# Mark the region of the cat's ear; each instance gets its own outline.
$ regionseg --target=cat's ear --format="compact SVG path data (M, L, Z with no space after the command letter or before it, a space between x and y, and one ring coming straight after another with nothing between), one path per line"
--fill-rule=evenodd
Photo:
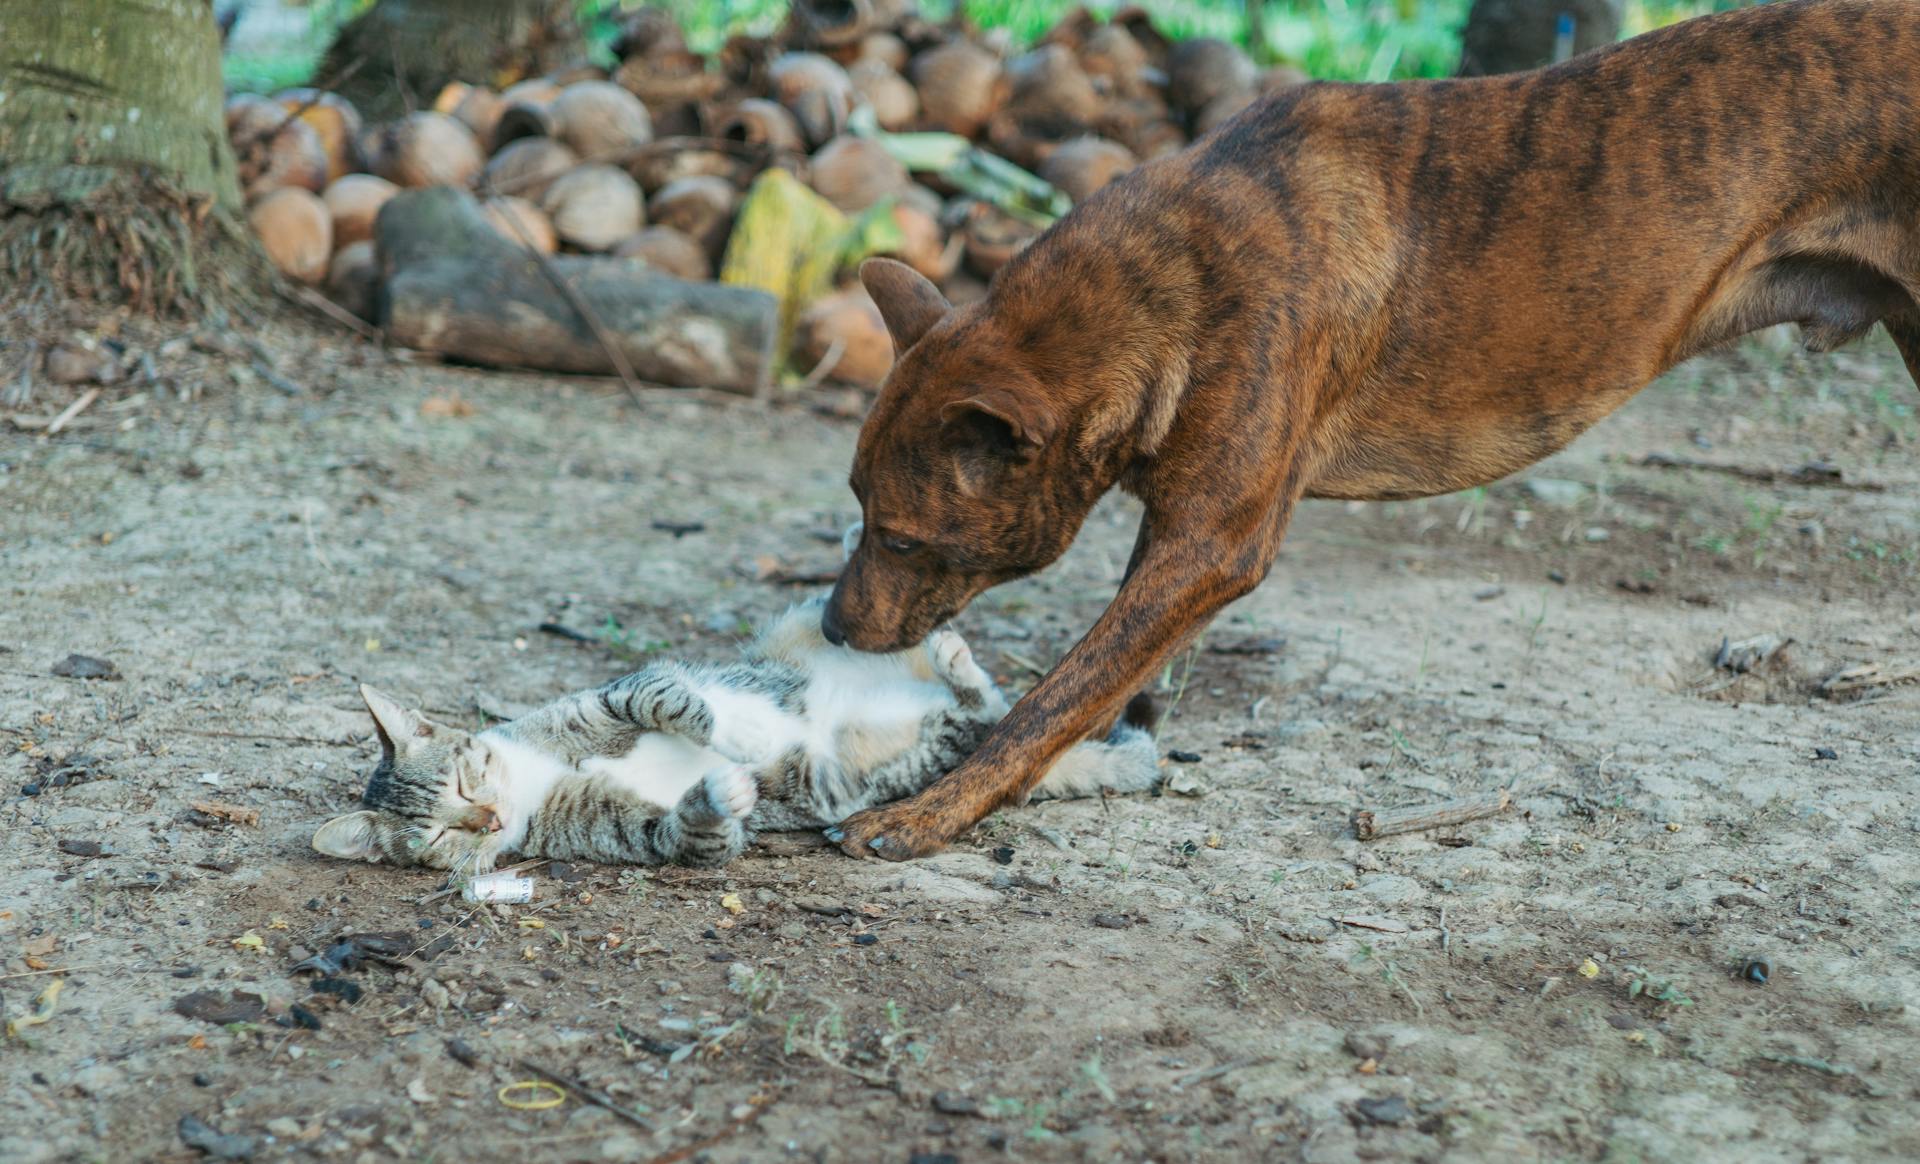
M374 720L384 757L391 762L399 747L412 738L432 734L432 728L420 713L405 708L389 697L367 685L360 686L361 695Z
M350 860L378 861L383 854L378 839L379 823L375 811L363 810L344 815L328 821L317 830L312 839L313 848L324 855Z

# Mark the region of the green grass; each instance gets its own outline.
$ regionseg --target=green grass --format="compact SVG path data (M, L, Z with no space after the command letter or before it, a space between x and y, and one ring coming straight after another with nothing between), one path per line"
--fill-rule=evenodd
M1168 0L1150 5L1158 26L1172 37L1217 36L1244 45L1260 62L1293 64L1319 79L1368 81L1445 76L1453 72L1459 55L1459 32L1471 0L1266 0L1264 44L1250 44L1245 0ZM238 89L267 90L307 81L334 29L373 0L313 0L308 40L270 56L228 57L227 82ZM735 33L766 35L778 30L787 12L787 0L712 0L666 4L680 19L692 48L710 53ZM958 10L980 29L1007 29L1017 44L1031 43L1079 5L1078 0L922 0L923 13L942 20ZM1631 35L1701 14L1745 5L1751 0L1627 0L1623 33ZM592 45L603 55L621 9L638 6L643 0L577 0ZM1101 16L1121 6L1113 0L1092 0L1086 5Z

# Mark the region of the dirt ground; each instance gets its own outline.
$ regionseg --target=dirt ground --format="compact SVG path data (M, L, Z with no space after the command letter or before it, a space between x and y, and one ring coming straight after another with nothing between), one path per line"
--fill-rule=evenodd
M838 558L829 539L856 514L843 478L856 423L811 409L662 392L635 406L614 385L401 364L345 340L271 331L281 375L245 358L106 394L55 437L0 425L0 1004L16 1029L0 1048L0 1161L196 1160L178 1126L190 1114L262 1160L1142 1160L1859 1161L1920 1159L1920 917L1920 688L1896 681L1920 663L1920 401L1884 341L1835 357L1802 357L1771 337L1673 374L1559 458L1487 490L1411 504L1307 504L1269 583L1233 609L1167 677L1178 793L1005 810L942 856L907 866L859 862L789 841L721 870L541 869L531 905L470 907L431 873L329 863L307 847L314 827L354 803L375 753L355 685L368 680L466 724L603 680L658 652L711 659ZM986 596L960 624L991 670L1023 688L1097 616L1127 555L1135 509L1110 501L1056 569ZM1349 816L1511 788L1515 807L1499 818L1362 844ZM289 967L348 933L387 933L389 955L314 983ZM500 1091L541 1068L583 1082L658 1130L545 1090ZM1714 667L1719 644L1771 633L1792 643L1747 676ZM119 678L55 677L70 652L109 660ZM187 1018L175 1000L214 990L231 1013ZM1639 464L1651 452L1752 472ZM227 822L195 801L257 810Z

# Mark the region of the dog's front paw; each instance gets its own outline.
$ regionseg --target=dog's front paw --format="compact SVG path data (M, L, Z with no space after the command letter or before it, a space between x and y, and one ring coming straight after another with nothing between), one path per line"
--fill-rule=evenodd
M910 800L859 812L826 831L827 837L849 855L862 858L875 857L896 861L903 861L931 855L947 847L954 835L940 817L914 807Z
M744 765L733 765L709 772L704 778L705 791L715 815L723 819L744 820L750 815L758 800L758 786L752 769Z
M983 690L992 686L992 680L979 665L967 643L958 633L949 628L941 628L930 635L926 642L930 662L937 676L950 687L959 690Z

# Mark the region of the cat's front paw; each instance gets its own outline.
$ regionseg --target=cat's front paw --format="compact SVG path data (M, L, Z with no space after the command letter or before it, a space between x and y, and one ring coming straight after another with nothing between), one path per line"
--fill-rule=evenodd
M949 628L941 628L930 635L926 643L930 661L937 676L950 687L959 690L981 690L991 687L992 681L976 660L969 646L959 634Z
M735 715L731 716L716 716L716 722L710 738L709 746L727 760L737 764L761 764L770 760L778 749L779 741L773 730L752 716Z
M705 791L715 814L722 819L745 820L751 813L757 802L758 788L753 770L744 765L734 765L710 771L704 778Z

